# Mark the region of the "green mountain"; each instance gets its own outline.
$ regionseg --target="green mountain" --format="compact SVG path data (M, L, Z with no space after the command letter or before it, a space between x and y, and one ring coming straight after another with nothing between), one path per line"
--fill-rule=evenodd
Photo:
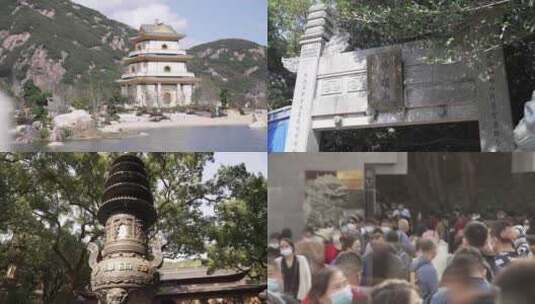
M219 100L220 89L227 89L230 93L231 102L235 104L244 105L248 102L250 106L266 107L266 90L267 68L266 47L260 45L249 41L238 39L224 39L196 46L190 49L189 53L195 57L189 64L188 68L203 80L196 90L196 98L201 102L209 100Z
M122 70L120 61L131 48L128 38L136 35L136 30L126 25L108 18L99 12L74 3L69 0L0 0L0 86L19 94L21 86L24 82L30 79L42 89L51 92L62 101L72 102L96 93L104 99L109 96L116 86L113 81L119 78ZM196 58L187 66L203 80L194 96L201 103L213 103L218 101L221 88L228 89L232 102L242 104L248 103L265 104L265 78L267 74L266 65L265 47L244 40L228 39L196 46L189 51Z
M0 0L0 78L12 85L17 91L17 85L26 80L31 79L40 87L45 90L59 92L70 86L80 87L87 83L89 78L98 79L102 83L111 83L119 76L121 59L129 49L128 37L135 35L135 30L124 24L109 19L97 11L75 4L68 0Z

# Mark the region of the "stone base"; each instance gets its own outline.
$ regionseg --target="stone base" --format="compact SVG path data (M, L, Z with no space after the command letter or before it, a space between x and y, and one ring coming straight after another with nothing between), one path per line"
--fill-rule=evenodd
M129 304L150 304L154 303L155 292L152 290L143 290L141 291L136 291L130 294L126 303Z
M104 299L98 301L98 304L150 304L154 303L154 299L156 295L155 289L136 289L128 291L128 296L123 303L118 297L112 298L108 299L111 301L107 301Z

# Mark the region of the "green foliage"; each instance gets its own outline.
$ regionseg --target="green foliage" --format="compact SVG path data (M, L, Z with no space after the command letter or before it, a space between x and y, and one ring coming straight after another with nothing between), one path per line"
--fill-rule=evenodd
M431 40L440 49L444 50L442 60L458 53L460 47L463 51L462 55L470 59L476 59L487 51L519 41L535 34L535 2L527 0L511 1L466 0L444 1L435 0L417 1L375 1L367 0L363 1L337 0L337 7L340 13L340 22L345 29L352 33L352 43L354 47L370 48L370 43L366 36L356 36L360 32L365 32L369 35L374 35L379 39L374 39L374 44L380 41L384 44L388 44L425 39Z
M229 103L231 98L228 89L223 88L221 89L220 90L219 97L221 104L224 109L227 108L228 108Z
M48 141L50 134L49 129L44 127L39 130L39 139L42 141Z
M91 102L87 96L79 96L81 97L74 98L71 103L71 106L76 109L83 110L88 110Z
M188 69L194 73L201 79L201 83L196 87L194 94L194 100L199 101L204 101L207 99L213 102L218 101L218 95L221 89L226 89L233 97L231 107L237 107L242 106L249 101L247 95L255 91L255 89L266 81L267 73L265 47L249 41L238 39L224 39L196 46L187 51L195 57L188 64Z
M14 241L6 242L0 241L0 273L4 273L9 263L16 259L18 263L16 282L28 290L19 289L20 295L10 292L10 296L17 297L12 303L19 303L17 299L29 299L34 290L43 282L44 292L42 303L71 303L76 293L84 290L88 285L90 272L87 262L87 243L103 236L103 227L97 221L96 214L101 202L106 173L116 154L94 153L34 153L30 154L0 154L0 201L2 208L0 215L0 234L14 235L25 248L17 254L7 256ZM203 180L203 172L206 165L214 160L210 153L152 153L140 155L145 162L153 191L159 220L149 232L150 237L160 230L168 243L164 251L167 258L181 258L198 259L209 252L234 248L241 256L224 263L218 260L219 255L211 255L207 257L210 268L251 269L250 274L256 276L262 275L265 261L266 197L265 178L248 174L243 166L221 169L213 180ZM247 224L242 227L247 239L233 240L220 237L220 227L232 226L234 221ZM206 208L214 209L214 216L205 213ZM229 202L240 202L237 210Z
M36 87L32 80L28 80L25 84L23 88L23 96L28 106L32 109L32 113L35 120L44 120L48 115L45 107L48 102L48 98L52 96L51 93L45 92L43 93L40 88Z
M8 30L11 35L26 32L30 33L30 37L25 44L6 53L6 57L0 64L0 77L9 77L13 75L20 80L25 79L28 64L14 65L25 58L29 59L39 46L45 49L49 58L57 62L61 61L66 71L61 83L83 88L88 79L88 72L93 65L105 85L104 90L111 92L113 81L120 76L120 60L126 54L125 50L114 49L108 44L115 35L128 43L128 38L135 35L135 31L126 25L109 19L97 11L80 6L77 10L70 1L45 0L32 2L34 9L26 6L18 5L16 0L1 0L0 5L0 30ZM54 18L49 18L39 13L37 9L55 10ZM103 43L102 38L108 35L108 40ZM12 15L16 7L20 8Z
M226 200L214 207L214 224L209 228L208 235L213 242L208 246L206 263L212 271L216 269L228 267L243 271L248 271L250 277L257 279L261 281L266 279L266 265L267 257L266 253L267 217L267 187L265 177L247 173L245 165L233 167L224 167L219 170L216 184L225 185L226 190L230 193L231 199Z
M299 55L299 41L304 32L304 27L308 9L313 1L309 0L268 0L268 69L269 73L268 84L268 103L270 109L277 109L291 104L292 95L295 82L295 77L282 66L282 57L291 57Z
M61 135L60 135L63 140L69 139L73 134L73 133L72 129L68 128L61 128Z

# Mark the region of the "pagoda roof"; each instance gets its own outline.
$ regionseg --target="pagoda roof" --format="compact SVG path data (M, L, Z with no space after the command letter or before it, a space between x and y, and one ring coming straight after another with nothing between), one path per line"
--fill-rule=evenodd
M160 278L160 282L164 283L167 282L175 282L183 284L192 283L202 284L203 283L211 283L234 282L241 281L246 276L246 272L239 272L231 270L217 270L212 273L208 273L208 268L204 267L189 267L185 268L181 267L171 268L165 268L165 261L164 263L164 269L159 269Z
M156 22L155 24L145 24L141 25L138 36L129 39L134 43L147 40L179 40L184 38L185 36L184 34L176 32L171 26L160 22Z
M159 83L164 84L174 84L178 83L185 84L194 84L200 82L200 78L190 77L166 77L144 76L140 76L127 79L123 79L117 80L118 83L123 84L155 84Z
M246 272L241 272L230 270L217 270L209 274L207 267L189 267L187 268L168 268L159 270L160 278L160 285L157 292L158 297L185 298L194 298L197 296L219 296L241 294L250 294L255 295L266 289L266 284L258 284L247 282L246 277Z
M149 34L171 34L178 35L178 33L170 26L166 24L159 22L158 22L154 24L142 24L140 28L140 32L146 33Z
M158 62L184 62L193 59L193 56L189 55L178 54L174 55L169 55L141 54L143 55L139 55L131 57L127 57L123 58L123 63L126 64L134 63L139 62L153 61Z
M156 212L153 203L153 197L150 189L146 172L142 161L134 155L122 155L114 161L109 172L106 183L106 188L102 196L102 204L97 213L97 217L100 223L104 225L109 217L117 213L125 213L132 214L143 220L147 227L153 224L156 220Z

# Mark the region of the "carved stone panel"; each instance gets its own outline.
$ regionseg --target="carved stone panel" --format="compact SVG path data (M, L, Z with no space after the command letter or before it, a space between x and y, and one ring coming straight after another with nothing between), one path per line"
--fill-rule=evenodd
M392 111L399 110L404 108L403 93L401 49L397 49L389 51L370 55L367 58L368 92L368 102L370 107L378 111Z

